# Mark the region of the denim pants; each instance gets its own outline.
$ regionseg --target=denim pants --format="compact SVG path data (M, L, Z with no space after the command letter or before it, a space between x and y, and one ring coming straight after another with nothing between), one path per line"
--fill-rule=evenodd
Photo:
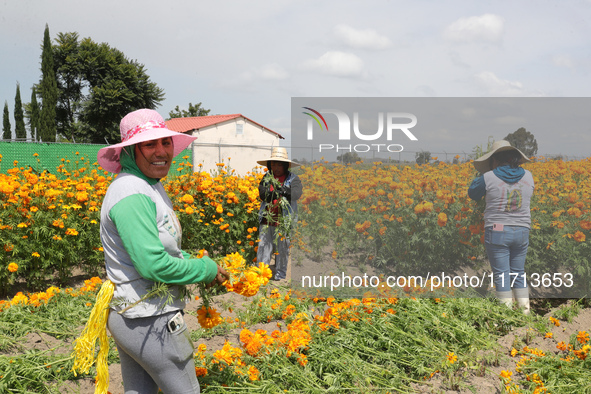
M284 237L276 237L278 227L266 225L261 225L259 229L259 236L260 240L258 245L257 258L257 262L263 262L268 265L270 264L271 257L274 250L278 253L275 258L275 271L273 279L276 280L286 279L288 263L290 240Z
M513 288L523 288L527 287L525 277L525 263L529 242L529 228L520 226L509 226L505 225L502 231L493 231L493 227L485 227L485 247L494 277L493 279L496 291L509 291Z

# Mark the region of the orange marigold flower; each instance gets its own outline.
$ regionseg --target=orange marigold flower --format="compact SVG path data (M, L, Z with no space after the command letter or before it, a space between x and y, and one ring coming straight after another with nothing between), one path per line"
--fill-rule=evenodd
M18 266L16 263L13 262L9 264L7 268L8 270L9 271L13 273L17 271L19 267Z
M208 372L207 369L207 368L200 367L196 367L195 369L196 375L197 377L206 376Z
M585 234L580 231L576 231L573 237L577 242L584 242L586 238Z
M589 334L585 331L579 331L577 337L577 341L578 339L579 343L584 344L588 342L589 340Z
M68 235L77 236L79 234L75 229L69 228L67 229L65 234Z
M254 366L250 366L247 372L250 380L253 381L259 380L259 370Z

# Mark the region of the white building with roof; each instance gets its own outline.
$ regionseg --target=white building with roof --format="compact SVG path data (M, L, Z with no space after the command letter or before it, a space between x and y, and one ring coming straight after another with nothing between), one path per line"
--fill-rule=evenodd
M183 118L172 118L165 123L170 130L189 134L199 137L192 143L192 159L195 171L216 172L218 162L228 164L234 170L236 175L244 175L258 167L257 160L262 160L269 156L272 148L279 146L279 140L284 139L280 134L240 114L232 114L228 115L219 115Z

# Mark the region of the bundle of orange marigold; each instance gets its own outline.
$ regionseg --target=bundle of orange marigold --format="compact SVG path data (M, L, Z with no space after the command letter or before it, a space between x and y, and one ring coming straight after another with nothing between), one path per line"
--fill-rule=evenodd
M258 291L260 287L266 285L269 281L272 275L270 268L265 264L260 262L258 266L248 266L246 260L238 253L233 253L225 256L219 263L230 275L230 279L224 283L227 291L232 292L248 297L254 296Z
M222 285L229 291L248 297L254 296L258 291L260 287L267 284L272 275L270 268L265 264L261 262L258 266L249 266L244 258L238 253L233 253L227 255L218 261L218 264L224 268L231 278ZM204 286L200 286L200 293L203 300L203 305L197 312L198 322L204 328L213 328L224 321L220 314L215 308L210 307L209 296ZM200 258L203 254L200 252Z

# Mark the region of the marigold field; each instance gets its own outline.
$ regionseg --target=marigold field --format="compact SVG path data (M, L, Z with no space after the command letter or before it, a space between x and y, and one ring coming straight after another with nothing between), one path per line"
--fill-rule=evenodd
M501 392L543 393L590 392L589 330L579 330L555 345L550 353L531 346L534 336L553 342L552 330L571 319L587 300L561 305L550 317L511 310L489 298L420 298L411 288L404 299L386 293L377 298L310 297L268 282L268 267L256 263L258 195L257 185L263 173L257 170L243 177L236 176L221 162L216 173L194 172L190 164L184 163L163 182L183 227L183 247L196 254L205 248L215 260L236 270L232 283L210 295L213 305L218 297L235 296L243 307L227 302L190 311L203 326L191 332L194 342L238 331L238 339L213 350L201 343L195 350L196 371L204 392L325 392L429 392L435 380L441 390L472 389L463 381L468 373L493 377ZM20 168L17 163L2 163L0 178L0 242L5 250L0 255L0 388L0 392L36 392L59 393L64 382L80 380L72 372L72 342L87 319L104 276L99 227L101 202L112 177L83 156L74 162L65 162L53 174ZM467 199L467 187L475 175L470 163L425 165L360 164L349 166L318 162L298 170L305 189L300 202L300 220L293 237L293 245L318 265L327 258L338 264L354 254L360 263L379 268L394 266L397 271L414 272L418 263L437 269L453 264L475 264L484 260L482 206ZM526 270L534 272L569 272L574 275L577 298L585 298L591 282L591 183L591 159L567 162L540 158L526 166L533 174L537 186L532 203L532 224ZM21 344L32 331L66 341L69 351L26 351ZM521 326L529 331L507 351L499 349L497 339ZM80 270L89 278L82 288L66 288L74 270ZM514 368L495 372L494 368L506 359L514 360ZM109 362L119 362L115 346L111 346ZM558 286L553 276L549 278L548 287Z

